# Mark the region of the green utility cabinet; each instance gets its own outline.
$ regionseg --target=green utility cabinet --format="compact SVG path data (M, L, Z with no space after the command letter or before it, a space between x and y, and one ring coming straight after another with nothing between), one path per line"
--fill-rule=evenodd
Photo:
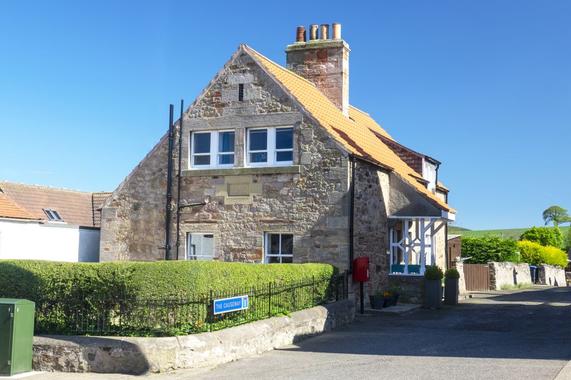
M31 301L19 299L10 299L0 298L0 376L10 376L32 370L33 342L34 324L35 304Z

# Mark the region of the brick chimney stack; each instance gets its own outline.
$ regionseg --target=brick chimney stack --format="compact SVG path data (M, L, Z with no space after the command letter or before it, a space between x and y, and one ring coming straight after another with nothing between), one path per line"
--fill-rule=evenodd
M309 41L305 41L305 27L298 27L296 34L296 42L287 46L286 51L286 67L312 82L342 111L344 115L348 117L349 101L349 45L341 37L341 24L333 23L331 29L327 23L320 26L313 24L309 27L310 33Z

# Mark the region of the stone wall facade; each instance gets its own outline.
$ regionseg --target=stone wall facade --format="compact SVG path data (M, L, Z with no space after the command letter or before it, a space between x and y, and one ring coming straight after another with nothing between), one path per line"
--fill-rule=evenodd
M550 265L542 265L538 267L538 271L539 283L543 285L556 286L562 287L567 286L565 274L565 270L562 268Z
M201 233L213 235L215 260L260 263L266 261L264 240L267 233L285 233L293 235L293 262L323 262L333 264L341 271L350 269L351 243L353 239L353 257L368 255L371 263L371 280L366 288L369 293L387 288L389 267L388 244L389 214L441 216L441 211L397 175L365 161L351 158L344 149L263 70L244 49L239 49L183 116L183 129L178 121L174 130L173 173L169 244L165 238L168 148L168 136L164 136L105 203L102 213L100 261L185 259L187 254L186 242L188 234ZM279 167L251 167L246 162L246 140L248 128L279 127L293 127L293 164ZM234 167L199 169L190 166L192 133L221 130L232 130L235 134ZM437 263L444 267L445 247L445 229L441 228L436 238ZM352 238L350 218L352 205L354 214ZM180 169L178 164L179 138L181 142ZM354 202L350 185L354 178Z
M520 285L531 285L531 275L529 265L525 263L497 262L489 262L490 272L490 286L491 290L502 290L502 288Z
M186 235L195 232L214 234L216 259L227 261L260 262L264 260L263 235L268 232L290 233L294 235L294 262L328 262L343 270L349 267L349 174L348 157L322 128L310 122L289 97L244 53L233 58L185 115L182 139L180 234L176 238L176 205L173 201L171 224L171 257L184 259ZM102 260L154 260L164 258L167 149L168 139L164 138L124 182L103 210ZM294 163L288 167L245 168L243 140L248 127L261 127L294 126ZM235 129L235 167L231 169L197 170L189 168L189 151L192 131ZM244 100L238 101L238 82L244 85ZM173 182L173 199L177 193L177 178ZM177 155L178 149L174 149L175 174L177 172ZM232 188L241 190L238 196L232 193Z
M355 257L362 256L368 256L370 265L370 281L365 289L365 299L388 286L389 261L388 250L388 204L390 188L390 179L388 173L380 170L375 166L363 161L355 160L355 167L354 184L355 188L354 211L354 247Z

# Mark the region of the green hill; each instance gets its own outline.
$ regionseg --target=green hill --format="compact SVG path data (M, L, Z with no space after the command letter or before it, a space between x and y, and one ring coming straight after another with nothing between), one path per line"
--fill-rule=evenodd
M449 234L458 234L467 237L495 236L497 236L504 238L508 238L518 240L521 234L525 231L531 227L524 228L502 229L480 230L471 230L460 227L454 226L450 226L448 230ZM560 228L565 238L568 232L569 226L560 227Z

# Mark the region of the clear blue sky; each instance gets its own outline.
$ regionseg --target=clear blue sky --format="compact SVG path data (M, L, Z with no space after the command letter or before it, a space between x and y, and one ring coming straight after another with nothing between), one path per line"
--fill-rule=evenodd
M571 2L566 0L534 1L342 1L287 1L274 2L200 1L131 1L2 1L0 7L0 179L88 190L113 190L167 130L168 103L191 102L241 43L246 43L280 63L285 61L284 47L294 39L297 24L342 22L344 37L351 46L350 103L369 112L400 142L443 161L439 176L452 190L449 202L458 209L458 224L471 228L504 228L541 224L541 210L554 203L571 209Z

